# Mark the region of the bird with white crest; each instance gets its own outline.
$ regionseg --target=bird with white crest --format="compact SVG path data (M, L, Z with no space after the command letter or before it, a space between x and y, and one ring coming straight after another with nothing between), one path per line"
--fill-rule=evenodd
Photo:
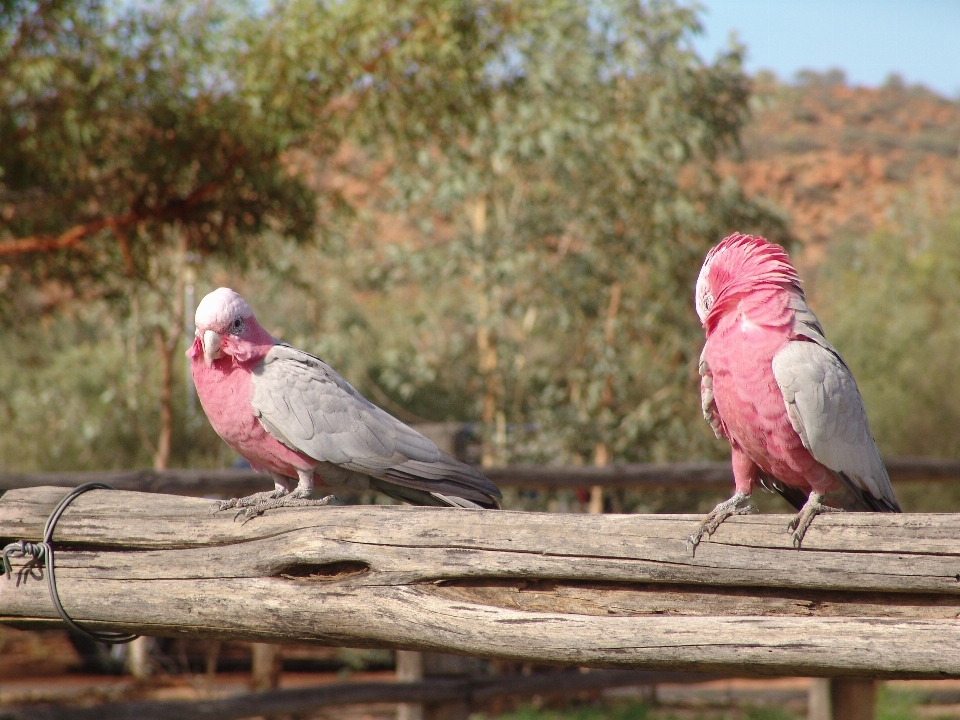
M444 453L430 440L368 401L324 361L273 338L258 322L246 301L230 288L220 288L205 296L197 308L195 341L187 352L198 396L213 428L229 446L249 461L254 468L272 475L275 490L220 502L217 509L237 508L248 520L272 508L326 505L333 498L310 499L315 483L361 489L371 487L395 499L414 504L474 508L497 508L501 494L496 485L475 469Z

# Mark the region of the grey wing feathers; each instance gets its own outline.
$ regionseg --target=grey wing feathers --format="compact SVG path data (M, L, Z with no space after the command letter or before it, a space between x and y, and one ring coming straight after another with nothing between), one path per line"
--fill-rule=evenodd
M862 502L864 509L899 512L900 508L894 496L890 481L870 431L861 396L850 371L826 340L817 332L822 342L814 338L790 341L773 359L773 372L783 396L790 422L805 446L817 461L837 473Z
M344 469L414 489L445 494L491 506L500 495L499 489L480 473L439 450L433 442L368 401L330 367L312 355L283 344L273 347L253 374L252 407L263 427L285 445L323 463L331 463Z

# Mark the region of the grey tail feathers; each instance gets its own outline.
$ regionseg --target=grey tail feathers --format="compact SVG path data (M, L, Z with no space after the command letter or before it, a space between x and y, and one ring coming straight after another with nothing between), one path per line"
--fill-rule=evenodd
M825 504L853 512L883 512L898 513L902 512L900 507L895 500L892 504L885 498L877 498L855 485L844 473L837 473L842 482L842 489L827 493L824 499ZM797 510L801 510L808 499L808 493L798 488L786 485L776 478L765 473L761 473L760 481L763 487L778 493Z
M470 498L461 497L456 487L445 487L442 493L435 490L425 490L420 487L411 487L379 478L370 477L370 486L378 490L389 497L413 505L424 505L436 507L484 508L492 510L500 510L500 504L496 498L471 492ZM463 492L462 487L459 492Z

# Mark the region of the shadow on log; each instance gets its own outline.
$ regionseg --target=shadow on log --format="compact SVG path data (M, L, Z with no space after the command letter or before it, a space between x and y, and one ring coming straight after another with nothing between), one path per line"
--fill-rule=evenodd
M960 676L960 515L829 514L816 519L799 551L792 549L784 515L757 515L731 519L691 557L683 542L699 521L695 516L554 514L372 506L284 509L242 524L228 514L211 515L209 500L140 493L93 491L79 497L62 516L54 537L60 595L69 614L90 627L159 636L225 638L263 642L313 642L340 647L382 647L431 650L531 662L601 667L716 672L728 674L945 678ZM18 567L14 579L0 581L0 621L24 628L59 627L43 581ZM39 540L47 516L64 493L60 487L10 491L0 499L0 537Z

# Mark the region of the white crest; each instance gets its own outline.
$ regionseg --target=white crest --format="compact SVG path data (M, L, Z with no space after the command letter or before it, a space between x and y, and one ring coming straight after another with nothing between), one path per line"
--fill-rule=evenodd
M201 301L197 308L195 316L195 325L199 333L211 329L215 330L225 328L237 317L248 318L253 316L252 309L241 296L231 289L222 287L206 295Z

